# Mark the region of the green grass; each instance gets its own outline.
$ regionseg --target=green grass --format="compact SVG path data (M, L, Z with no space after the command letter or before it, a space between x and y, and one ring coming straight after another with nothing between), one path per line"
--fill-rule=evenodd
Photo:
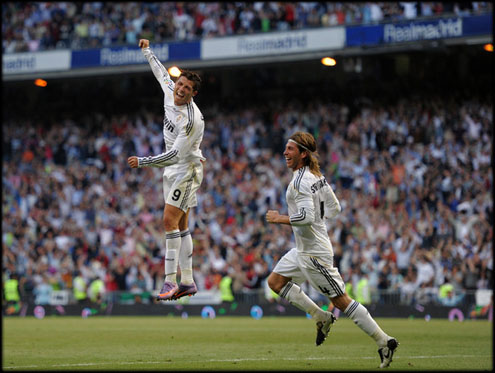
M345 317L341 317L332 329L327 341L321 346L316 347L314 321L301 317L265 317L259 320L246 317L218 317L214 319L167 317L149 317L99 316L87 318L50 316L40 320L31 317L19 318L3 317L3 350L2 367L4 371L27 370L285 370L378 370L379 359L375 342ZM386 332L396 337L401 342L391 366L394 370L493 370L493 360L492 323L487 321L463 321L395 319L384 318L376 320Z

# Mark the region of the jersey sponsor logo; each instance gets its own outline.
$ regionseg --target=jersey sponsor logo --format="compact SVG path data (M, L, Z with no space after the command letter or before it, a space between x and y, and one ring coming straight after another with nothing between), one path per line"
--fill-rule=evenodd
M326 185L328 185L328 184L325 178L321 178L315 183L311 186L311 190L313 194L315 193Z
M172 122L167 119L169 118L165 118L164 121L164 128L172 133L174 132L175 128L175 127L172 123Z

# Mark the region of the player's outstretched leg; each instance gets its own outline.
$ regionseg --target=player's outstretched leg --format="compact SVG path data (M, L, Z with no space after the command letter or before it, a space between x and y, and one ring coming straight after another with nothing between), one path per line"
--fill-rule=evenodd
M386 346L379 349L378 351L381 361L380 368L384 368L389 367L389 366L392 361L392 359L393 355L399 344L397 340L394 338L392 338L387 341L387 345Z
M333 313L328 311L329 312L325 312L326 314L326 319L317 322L316 325L317 332L316 339L316 346L320 345L324 342L327 337L332 325L334 324L337 319L336 318Z

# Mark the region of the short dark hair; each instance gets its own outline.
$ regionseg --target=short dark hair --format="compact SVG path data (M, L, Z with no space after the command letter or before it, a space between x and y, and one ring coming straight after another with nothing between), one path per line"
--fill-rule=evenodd
M183 76L185 77L189 80L193 82L193 90L195 91L199 91L201 84L201 77L195 72L188 70L181 70L181 75L179 76Z

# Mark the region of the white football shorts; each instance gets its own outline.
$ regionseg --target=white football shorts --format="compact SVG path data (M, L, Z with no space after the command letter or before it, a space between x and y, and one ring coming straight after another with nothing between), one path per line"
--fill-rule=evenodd
M203 165L199 160L196 162L192 162L185 164L169 166L165 168L163 175L163 191L165 203L176 207L186 212L191 207L197 206L197 200L196 193L202 183L203 177Z
M276 265L272 271L285 277L291 278L293 282L299 285L306 280L319 292L325 295L329 298L333 298L345 294L345 284L337 268L333 267L333 257L329 255L327 256L316 256L300 255L296 248L293 248L284 255Z

